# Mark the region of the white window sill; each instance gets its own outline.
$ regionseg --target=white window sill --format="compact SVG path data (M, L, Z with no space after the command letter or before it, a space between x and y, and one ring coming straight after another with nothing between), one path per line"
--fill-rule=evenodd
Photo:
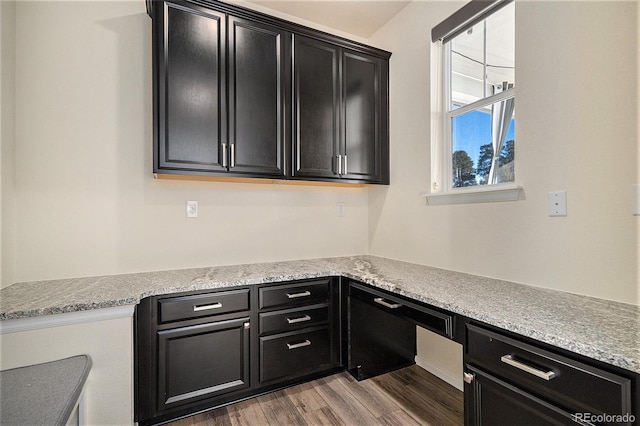
M463 204L493 202L516 201L520 198L521 187L514 184L498 184L489 186L453 189L449 192L445 192L422 194L426 197L427 205L431 206L438 205Z

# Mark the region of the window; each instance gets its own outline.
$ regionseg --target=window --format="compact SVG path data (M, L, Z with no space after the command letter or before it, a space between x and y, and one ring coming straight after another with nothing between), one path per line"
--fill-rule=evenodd
M432 93L437 94L432 101L432 129L432 192L427 197L430 204L462 202L501 201L518 198L518 189L515 184L515 76L515 3L511 1L471 2L434 29L439 32L432 57ZM459 198L456 194L476 194ZM450 199L438 199L444 195ZM477 195L484 192L489 195Z

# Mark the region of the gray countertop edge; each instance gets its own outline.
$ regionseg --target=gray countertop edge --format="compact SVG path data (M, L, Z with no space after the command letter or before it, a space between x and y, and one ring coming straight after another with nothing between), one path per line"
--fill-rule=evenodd
M347 257L236 265L48 281L18 283L0 290L0 321L138 304L144 297L192 291L220 289L240 286L333 276L343 276L503 329L597 360L640 374L640 310L639 306L519 284L373 256L351 256ZM32 297L42 293L45 288L54 290L52 297ZM559 298L562 303L547 302ZM495 297L488 298L486 292ZM177 285L167 285L168 281Z

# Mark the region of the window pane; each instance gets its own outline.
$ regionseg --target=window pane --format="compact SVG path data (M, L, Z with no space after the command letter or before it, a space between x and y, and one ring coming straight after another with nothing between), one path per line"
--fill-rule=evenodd
M515 85L515 9L514 3L511 3L490 16L486 20L487 27L486 34L487 64L487 83L491 85L500 86L505 82ZM508 88L502 87L502 91Z
M452 187L460 187L482 185L515 181L514 163L515 149L515 137L514 98L495 103L488 107L470 111L452 118ZM493 157L494 146L498 147L500 151L499 157L494 161ZM500 116L506 117L501 123Z
M462 33L450 41L451 69L451 101L459 105L465 105L473 102L485 97L484 78L484 21Z
M451 104L465 105L515 86L515 3L511 3L455 37L448 43L450 58Z

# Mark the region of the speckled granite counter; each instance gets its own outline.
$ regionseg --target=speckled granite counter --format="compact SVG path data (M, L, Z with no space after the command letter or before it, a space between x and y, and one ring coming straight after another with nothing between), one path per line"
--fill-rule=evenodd
M525 336L635 372L640 374L640 307L636 306L538 288L371 256L357 256L228 266L85 278L19 283L0 290L0 320L14 319L134 304L144 297L162 294L328 276L346 276Z

